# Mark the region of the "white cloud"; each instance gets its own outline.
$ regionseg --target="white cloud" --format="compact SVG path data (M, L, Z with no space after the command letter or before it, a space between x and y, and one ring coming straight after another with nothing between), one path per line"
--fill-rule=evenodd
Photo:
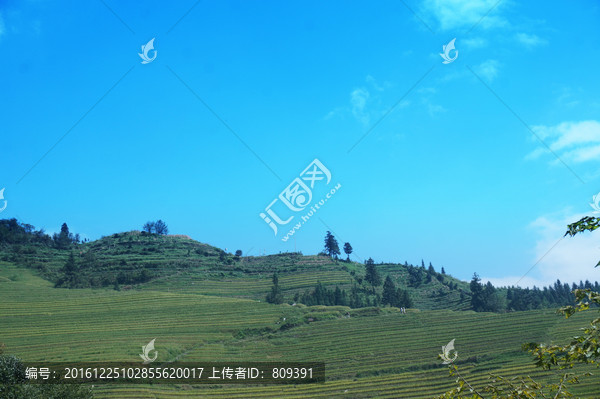
M370 83L377 91L384 91L385 89L385 87L378 84L375 78L370 75L367 75L366 80L366 82ZM383 84L386 85L386 83Z
M534 34L519 33L515 35L516 40L520 43L527 47L533 47L538 45L542 45L547 43L547 41L538 37L538 36Z
M535 286L539 288L553 284L556 279L549 281L542 280L534 278L527 276L524 277L520 276L506 276L508 277L494 278L481 277L481 281L485 284L489 281L496 287L503 287L518 286L523 288L527 287L531 288Z
M556 103L564 107L574 107L580 104L579 96L582 92L581 88L574 89L570 87L563 87L557 91Z
M517 275L497 278L481 277L483 282L491 281L493 285L498 287L503 286L540 287L552 285L558 278L563 283L570 283L588 280L592 282L600 280L600 267L594 267L600 259L600 232L588 232L580 233L574 237L567 236L561 239L567 229L567 225L577 221L588 214L575 214L563 210L560 215L545 215L539 217L528 226L537 236L534 247L532 249L533 254L530 260L530 265L523 269L524 275L530 267L534 266L525 277Z
M442 30L453 30L461 28L470 28L476 24L483 29L506 25L507 21L501 16L500 9L508 3L505 1L499 3L498 0L425 0L423 4L423 9L426 15L432 16L436 21Z
M365 79L366 85L361 87L354 88L350 93L350 106L339 107L328 113L324 119L328 119L338 114L346 114L350 113L363 125L369 125L373 117L384 112L381 109L381 97L384 91L392 86L391 82L384 81L380 83L371 75L367 75ZM397 107L402 108L408 105L409 101L404 101Z
M498 74L499 63L495 60L487 60L475 67L477 73L481 76L487 81L489 82L493 81Z
M334 117L335 116L340 115L343 113L344 109L343 107L338 107L333 110L328 112L323 118L324 120L328 120Z
M428 105L427 103L428 108L428 112L430 116L430 117L434 118L433 117L437 116L437 114L442 113L447 111L447 109L440 105L434 104L429 103Z
M565 162L581 163L600 159L600 122L593 120L573 122L563 122L554 126L536 126L532 127L535 133ZM547 153L547 149L539 147L527 155L525 159L534 159L539 158L542 154Z
M430 117L434 118L439 114L447 111L447 109L441 105L434 102L434 96L437 92L437 89L433 87L423 87L418 89L417 88L417 92L420 96L420 103L426 107Z
M366 110L367 101L369 100L370 94L368 90L364 88L357 88L352 91L350 100L352 107L352 113L359 121L365 125L369 123L370 117Z
M556 244L565 233L568 224L578 221L587 214L568 214L564 213L559 216L541 216L531 223L529 227L539 232L534 251L536 261L543 257L537 266L542 281L554 281L558 279L564 282L577 282L581 280L600 281L600 268L594 267L600 259L600 235L596 232L585 232L572 237L568 236L563 238L560 242Z
M461 40L460 44L466 48L471 49L475 49L482 48L486 46L487 46L488 42L487 40L480 37L476 37L478 38L465 39Z
M437 89L433 87L422 87L418 89L417 88L417 92L421 94L433 94L437 93Z

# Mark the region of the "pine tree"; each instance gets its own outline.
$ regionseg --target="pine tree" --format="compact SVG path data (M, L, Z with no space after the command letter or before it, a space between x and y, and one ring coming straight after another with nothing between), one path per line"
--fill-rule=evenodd
M56 247L60 249L66 249L74 242L73 235L69 231L69 229L66 223L62 223L61 230L59 234L54 234L53 238L55 243Z
M63 271L67 277L71 277L75 276L77 269L73 253L71 252L67 261L64 266Z
M77 274L78 269L76 265L73 253L71 252L62 270L64 277L60 278L56 284L57 287L67 287L72 288L77 286L78 280L79 278Z
M370 283L373 289L373 293L375 291L375 287L381 285L381 278L375 266L374 262L372 258L369 258L366 262L366 269L365 280L369 283Z
M277 273L274 273L272 279L273 285L271 291L266 297L266 301L269 303L279 304L283 303L283 295L280 288L279 287L278 282L278 278Z
M479 282L481 281L477 273L474 273L473 277L470 283L470 289L472 294L471 301L471 306L474 311L478 312L483 311L484 307L483 290L482 284Z
M485 286L483 293L483 311L498 312L500 309L500 302L498 296L497 296L495 287L488 281Z
M431 263L431 261L429 264L428 271L430 274L434 274L435 272L435 270Z
M325 239L325 253L329 255L332 258L340 254L339 246L337 241L330 231L327 231Z
M395 306L397 301L396 296L396 287L390 276L388 275L385 280L383 287L382 302L384 306L388 304L391 306Z
M336 285L334 293L334 304L337 305L342 305L342 293L339 287Z
M400 288L398 288L395 295L396 299L396 304L393 306L400 307L410 308L414 306L413 305L412 301L409 295L407 290L403 290Z

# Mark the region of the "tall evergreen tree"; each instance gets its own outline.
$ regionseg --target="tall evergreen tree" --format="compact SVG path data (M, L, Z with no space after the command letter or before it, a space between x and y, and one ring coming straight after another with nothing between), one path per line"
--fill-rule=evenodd
M396 287L394 283L388 274L383 285L382 301L383 305L395 306L397 301L396 294Z
M382 284L381 278L377 270L373 260L374 259L370 258L366 261L366 269L365 280L369 283L370 283L373 289L373 293L375 291L375 287L376 287Z
M395 306L398 307L412 308L413 307L413 303L411 299L407 290L403 290L399 288L398 288L396 293L397 303Z
M481 280L477 274L478 273L474 273L473 277L470 283L470 289L472 294L471 299L471 306L473 310L478 312L484 310L483 285L482 287Z
M76 274L77 268L76 266L74 257L73 252L71 252L65 265L63 269L63 272L68 276L73 276Z
M500 300L500 299L497 295L495 287L488 281L485 286L483 292L483 311L496 312L500 311L502 306Z
M332 235L330 231L327 231L325 239L325 253L329 255L332 258L340 254L340 251L338 243L334 236Z
M435 270L431 263L430 261L428 269L428 273L433 274L435 273Z
M271 289L271 291L266 297L266 301L270 303L279 304L283 303L283 295L279 286L277 273L274 273L272 279L273 285Z
M79 279L77 272L78 270L73 253L71 252L65 264L62 269L63 276L56 282L55 287L76 287Z
M62 223L61 230L59 234L54 234L53 238L55 243L56 247L62 249L66 249L70 247L74 240L72 235L69 231L69 229L66 223Z

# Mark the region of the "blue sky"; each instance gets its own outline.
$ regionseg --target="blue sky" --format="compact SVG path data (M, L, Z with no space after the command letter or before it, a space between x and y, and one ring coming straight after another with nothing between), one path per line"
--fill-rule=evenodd
M600 82L598 78L600 5L595 1L518 3L508 0L397 1L261 2L236 1L136 2L98 1L94 2L0 1L0 130L1 134L0 183L7 205L0 218L15 217L51 232L67 221L72 230L90 238L140 228L146 220L164 219L173 233L186 234L200 241L253 255L294 250L309 254L321 251L325 230L332 230L340 242L350 241L356 251L353 259L419 263L422 259L464 280L476 272L498 284L541 284L556 280L600 280L600 270L592 268L600 257L600 238L592 234L561 240L567 224L592 213L591 200L600 190ZM305 211L288 214L295 219L275 234L259 215L316 158L331 172L331 183L317 182L312 200L317 202L336 182L342 186L286 243L281 238ZM141 46L153 38L156 57L151 63L141 64ZM442 46L456 38L456 61L443 65Z

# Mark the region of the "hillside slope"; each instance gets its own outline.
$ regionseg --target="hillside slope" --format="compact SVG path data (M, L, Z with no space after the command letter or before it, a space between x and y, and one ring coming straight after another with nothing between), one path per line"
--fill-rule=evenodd
M327 383L291 386L187 385L143 385L101 384L94 387L96 398L185 398L198 397L233 398L304 397L339 397L354 398L383 397L430 398L448 389L453 380L437 357L442 345L455 338L461 370L480 387L486 384L488 373L493 372L504 376L527 375L546 381L553 375L534 367L531 358L520 350L521 344L528 341L564 342L595 315L579 314L567 321L550 310L500 314L442 310L422 311L411 310L405 315L392 308L385 309L367 308L354 310L342 307L311 307L267 304L253 300L202 295L190 292L166 292L147 289L120 291L109 289L58 289L28 270L0 262L0 339L7 353L16 355L26 361L139 361L140 347L155 337L160 362L176 359L195 362L220 361L322 361L326 363ZM583 379L574 391L578 397L595 398L600 396L598 375Z
M353 262L335 261L325 256L305 256L299 253L287 253L264 256L235 256L220 249L182 236L166 236L132 231L104 237L98 240L81 244L74 244L68 249L61 249L33 243L25 245L13 244L0 244L0 259L12 265L30 269L53 284L60 280L63 268L72 252L77 269L77 282L73 287L86 288L113 287L123 289L146 289L184 292L255 299L263 299L270 289L272 273L278 272L285 300L292 302L295 295L313 289L319 281L326 287L339 287L349 292L353 285L368 287L363 280L365 269L363 264ZM389 274L400 288L408 290L415 306L422 309L449 309L464 310L469 308L468 284L449 275L433 274L434 278L424 279L418 287L409 285L409 268L418 269L410 265L390 264L375 265L383 278ZM428 275L423 267L423 277Z

